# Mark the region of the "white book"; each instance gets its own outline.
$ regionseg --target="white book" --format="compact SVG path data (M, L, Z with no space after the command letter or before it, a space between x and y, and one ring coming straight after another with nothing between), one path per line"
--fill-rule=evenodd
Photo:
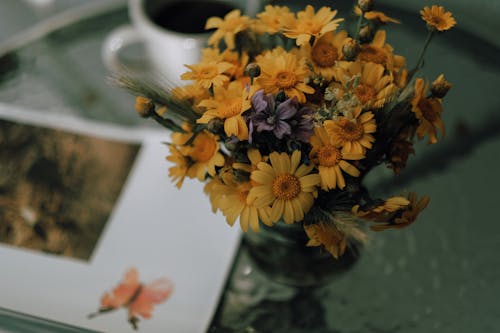
M139 332L205 332L217 306L240 239L239 229L228 227L223 216L212 213L208 199L203 192L203 184L195 180L186 180L181 190L177 189L168 177L167 146L162 142L169 141L169 132L161 130L134 129L105 125L36 110L14 109L11 105L0 104L0 126L21 126L17 133L33 134L37 128L46 133L57 132L55 143L63 141L62 154L67 154L68 142L61 139L61 131L73 133L73 142L81 147L70 156L91 159L96 166L88 161L67 171L68 166L56 166L68 174L77 174L74 168L90 168L91 172L81 171L93 177L86 181L78 180L82 186L65 195L58 193L72 183L68 179L64 185L54 181L59 188L50 195L56 198L56 203L40 205L37 201L50 201L39 194L30 192L30 186L37 186L32 192L49 185L31 185L26 178L40 176L40 170L26 171L27 166L17 168L21 179L14 184L4 180L4 187L11 189L0 196L0 230L12 222L8 217L33 228L42 220L53 225L69 223L74 236L64 238L52 229L33 231L33 239L42 237L56 239L49 246L38 240L29 244L29 236L22 234L12 243L12 232L0 234L0 298L0 307L27 314L97 331L122 333L135 331L127 321L127 311L123 308L88 320L87 315L98 310L101 296L119 283L129 268L136 267L141 281L147 283L165 276L174 283L173 294L163 303L154 307L152 319L139 321ZM75 230L99 230L93 240L87 236L74 240ZM21 153L8 155L15 159L32 159L29 163L34 164L33 150L40 149L30 147L24 158ZM112 194L102 190L102 183L118 188L115 201ZM116 174L121 174L124 182L116 186ZM5 175L5 170L0 167L0 188ZM96 198L89 198L92 186L96 187ZM0 147L4 150L11 143L0 140ZM91 244L89 249L80 249L85 242ZM75 215L75 211L81 212L82 222ZM44 158L44 163L51 166L50 158ZM99 164L99 155L107 162ZM92 221L93 213L100 222ZM50 176L41 183L52 181ZM33 196L37 202L29 203ZM97 182L95 177L103 177ZM105 219L107 206L109 211Z

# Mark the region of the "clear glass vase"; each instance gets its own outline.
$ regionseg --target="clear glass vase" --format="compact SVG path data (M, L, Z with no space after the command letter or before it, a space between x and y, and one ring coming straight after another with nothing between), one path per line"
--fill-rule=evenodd
M359 258L359 250L357 246L349 246L342 256L336 259L328 252L322 248L305 246L309 240L304 230L302 223L286 224L280 221L272 227L262 225L259 232L248 231L244 236L243 240L252 260L259 269L271 279L282 284L298 287L311 287L324 285L329 282L337 275L349 270Z

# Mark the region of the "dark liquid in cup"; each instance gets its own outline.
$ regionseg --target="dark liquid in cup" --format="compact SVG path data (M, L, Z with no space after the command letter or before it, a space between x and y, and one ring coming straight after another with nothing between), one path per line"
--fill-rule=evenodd
M227 3L212 1L176 1L167 4L156 11L151 15L154 23L166 29L182 33L200 33L205 32L205 24L208 18L215 16L223 18L228 13L235 8Z

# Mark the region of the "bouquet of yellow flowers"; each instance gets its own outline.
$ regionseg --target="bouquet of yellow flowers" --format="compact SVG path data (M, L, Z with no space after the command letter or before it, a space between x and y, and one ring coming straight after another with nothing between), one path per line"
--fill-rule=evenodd
M337 11L325 6L317 10L310 5L294 14L287 6L268 5L254 18L243 16L239 10L230 11L224 18L212 17L206 23L206 28L214 30L198 64L186 64L187 71L180 77L190 84L178 87L167 87L150 83L141 85L130 78L121 78L121 83L140 95L136 100L136 110L144 117L150 117L172 131L167 160L173 163L168 173L180 189L186 177L206 182L205 189L214 211L221 211L231 226L238 220L243 231L258 231L261 223L270 227L277 223L293 224L301 223L309 239L308 246L323 246L336 258L342 255L350 242L361 242L366 238L365 225L376 231L409 226L430 201L427 197L418 199L414 193L382 199L372 198L363 184L363 179L374 167L384 164L398 174L406 165L409 155L414 153L413 141L425 138L433 145L444 132L442 117L442 99L451 87L442 74L429 86L423 78L413 78L423 63L424 52L433 36L457 24L450 13L440 6L425 7L421 12L422 19L427 23L429 34L415 68L407 69L405 57L394 53L393 47L386 42L385 24L398 21L372 9L373 1L359 0L353 11L360 17L352 32L339 29L344 20L336 17Z

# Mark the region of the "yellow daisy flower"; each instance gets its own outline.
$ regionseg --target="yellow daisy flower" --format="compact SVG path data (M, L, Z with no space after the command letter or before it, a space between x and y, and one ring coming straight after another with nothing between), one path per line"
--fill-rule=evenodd
M346 247L346 240L344 235L333 223L323 222L312 224L304 225L304 229L307 235L310 239L306 245L310 247L315 246L322 246L336 259L343 255L345 251Z
M210 178L206 183L204 187L204 192L208 195L211 206L212 212L216 213L219 208L219 200L221 199L222 195L222 190L224 185L218 177L214 177L216 178Z
M220 196L216 203L226 218L228 224L232 226L239 217L241 229L245 232L247 232L249 227L256 232L259 230L259 220L270 227L273 224L270 219L270 215L271 207L267 206L257 208L252 201L248 200L248 194L252 187L251 182L247 182L243 183L239 183L234 186L221 185L218 189Z
M191 85L179 86L172 89L172 95L179 99L188 101L192 106L196 106L202 100L209 98L210 94L208 90L197 84L189 84ZM193 107L194 111L201 112L199 108Z
M422 18L427 24L431 29L436 30L442 32L450 29L456 25L456 21L453 17L451 12L446 12L443 6L434 5L430 8L427 6L423 8L420 12Z
M209 61L226 62L232 64L234 67L225 72L230 76L238 79L244 76L245 69L247 65L249 60L249 55L245 52L239 53L228 49L224 50L221 54L217 48L206 48L202 50L202 61Z
M347 31L343 30L337 33L329 32L323 35L313 46L306 44L303 46L301 51L309 58L315 73L319 74L327 80L331 80L335 73L335 63L343 58L343 54L342 49L344 42L348 37Z
M353 91L360 103L365 108L380 108L393 99L398 89L393 80L393 76L389 74L384 74L385 69L382 65L370 62L365 63L357 62L339 62L338 65L341 71L337 71L337 80L341 82L344 86L355 76L359 76L359 83L354 87Z
M426 98L426 92L428 88L425 84L423 79L417 77L414 87L414 96L411 102L412 110L419 122L416 133L420 140L427 135L429 136L429 143L433 144L437 142L437 129L441 131L443 137L445 134L445 129L444 124L441 118L442 109L441 100L437 98Z
M250 173L255 170L257 169L257 165L261 162L265 162L268 160L267 159L263 157L258 149L249 148L247 152L247 156L250 163L250 164L243 163L239 162L233 163L233 168L237 170L241 170L245 172Z
M219 118L224 120L224 130L227 136L235 135L240 140L248 140L248 128L244 119L242 113L251 108L251 104L247 90L243 84L237 81L232 81L227 88L216 88L214 91L214 98L204 100L198 104L208 110L197 121L197 123L206 124L212 119Z
M394 65L393 56L393 49L390 45L385 43L386 39L386 30L378 30L370 44L361 44L361 51L358 56L358 60L366 62L370 62L382 65L389 70L392 70Z
M343 189L346 185L342 171L354 177L358 177L360 174L359 170L345 160L360 160L364 158L363 154L342 153L340 149L335 145L331 144L332 139L326 130L322 127L316 127L310 141L312 148L309 156L315 165L316 163L321 179L321 188L324 190L328 190L338 188Z
M190 146L186 145L186 144L189 140L193 134L191 126L187 123L182 124L182 129L186 132L176 132L172 133L171 137L172 141L172 145L174 145L178 151L179 151L185 156L187 156L189 152Z
M208 89L212 86L217 87L223 86L225 83L229 81L229 77L224 74L234 66L230 63L226 62L210 61L205 62L201 62L197 64L189 65L184 66L192 71L181 74L181 80L194 80L197 84L206 89Z
M223 167L217 170L217 176L221 181L223 184L228 185L234 185L238 183L238 182L235 171L237 171L233 168L234 160L232 157L227 157L225 161L225 163Z
M196 178L201 181L205 181L207 171L210 176L215 176L216 172L215 167L219 167L223 166L225 161L224 156L220 153L219 148L218 137L210 132L204 131L196 136L191 146L187 146L187 156L192 159L187 172L188 177L192 178Z
M257 14L257 20L254 21L254 28L257 33L266 33L273 34L277 33L282 30L283 26L283 22L290 21L294 19L294 15L287 6L278 6L266 5L264 11Z
M342 147L342 154L365 154L366 149L372 149L372 144L375 140L372 134L376 132L376 124L373 113L368 111L361 113L362 107L357 107L351 117L340 117L335 120L328 120L324 122L324 126L330 137L331 141L334 145Z
M316 39L320 37L327 32L336 30L339 23L343 21L342 17L338 19L332 19L337 15L337 10L332 11L329 7L322 7L316 14L313 6L307 5L304 11L297 12L297 18L283 18L284 27L283 32L286 37L296 39L296 45L301 46L309 42L312 37Z
M205 27L205 29L217 29L210 37L208 41L208 45L218 46L221 39L223 39L228 49L233 50L235 47L235 35L240 32L246 30L249 26L250 22L250 18L247 16L241 15L241 11L236 9L230 12L222 19L218 17L212 17L207 20Z
M270 163L262 162L258 163L258 169L251 173L251 180L255 181L257 184L251 189L247 200L258 207L271 206L271 211L270 218L273 223L283 218L284 222L289 224L295 222L302 221L305 215L311 208L317 195L317 187L321 181L319 174L310 174L314 167L313 165L300 164L301 155L301 151L294 151L291 156L285 153L274 152L269 155Z
M364 17L368 20L375 20L382 23L387 23L389 22L398 24L402 23L398 20L390 17L379 11L367 11L369 12L365 12ZM355 6L354 10L356 14L358 16L362 14L362 12L359 6Z
M309 71L304 58L299 59L295 54L289 53L279 47L256 57L256 61L261 70L261 75L256 80L256 84L267 93L275 94L283 90L289 98L296 97L299 103L303 103L307 100L304 94L313 94L315 90L304 82L308 75Z
M181 188L184 180L187 175L188 171L189 159L184 156L174 145L169 145L170 155L166 159L175 165L169 168L169 177L174 181L177 188Z

